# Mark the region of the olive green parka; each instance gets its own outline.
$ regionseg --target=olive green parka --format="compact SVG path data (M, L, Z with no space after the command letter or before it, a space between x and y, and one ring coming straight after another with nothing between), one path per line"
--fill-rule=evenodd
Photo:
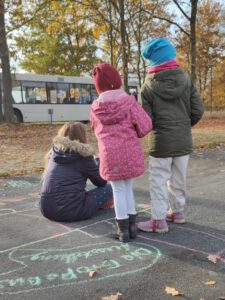
M146 76L145 81L141 88L140 96L143 107L152 119L153 123L153 130L150 136L150 149L149 153L151 156L164 158L180 156L190 154L193 148L191 127L197 123L201 118L204 112L203 104L197 91L190 78L186 75L182 69L178 68L179 69L164 70Z

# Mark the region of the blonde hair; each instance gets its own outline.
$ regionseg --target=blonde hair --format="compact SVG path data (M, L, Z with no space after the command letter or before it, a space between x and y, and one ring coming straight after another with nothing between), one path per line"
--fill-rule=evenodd
M71 140L77 140L82 143L86 144L87 142L87 137L86 128L84 124L80 122L67 122L60 128L57 134L57 136L62 137L67 137Z
M57 137L68 137L71 141L76 140L80 142L80 143L87 144L87 135L86 128L84 124L80 122L67 122L60 128L56 136L56 137L53 138L53 140ZM41 181L43 182L44 180L48 165L49 158L52 152L52 147L46 154L44 158L45 165L44 170Z

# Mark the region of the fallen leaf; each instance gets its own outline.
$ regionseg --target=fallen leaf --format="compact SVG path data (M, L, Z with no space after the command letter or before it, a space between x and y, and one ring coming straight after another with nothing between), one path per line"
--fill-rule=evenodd
M103 297L102 296L101 300L117 300L121 299L122 294L120 292L116 292L118 293L109 296Z
M166 286L165 290L167 294L169 294L173 296L181 296L184 294L182 293L181 292L176 290L176 289Z
M214 262L212 263L216 263L218 258L217 257L216 255L208 255L208 257L207 257L209 261Z
M216 283L217 282L213 280L209 280L209 281L203 283L206 285L215 285Z
M89 274L90 279L91 278L98 273L95 271L90 271Z

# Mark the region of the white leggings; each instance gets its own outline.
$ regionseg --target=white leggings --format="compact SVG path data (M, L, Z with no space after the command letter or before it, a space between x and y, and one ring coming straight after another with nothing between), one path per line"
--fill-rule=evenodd
M114 200L114 205L116 217L117 220L126 219L127 219L129 214L136 214L135 203L133 191L133 179L129 179L125 180L110 181L112 187Z

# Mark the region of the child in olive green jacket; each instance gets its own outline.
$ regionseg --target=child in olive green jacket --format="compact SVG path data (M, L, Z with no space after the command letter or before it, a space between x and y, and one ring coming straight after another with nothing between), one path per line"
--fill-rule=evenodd
M164 233L168 231L168 226L166 221L172 221L176 223L184 223L185 219L184 210L185 206L186 182L186 174L189 156L192 151L192 138L191 127L197 123L202 117L204 110L200 97L195 87L190 79L179 66L175 59L176 55L176 51L173 45L163 38L157 38L148 43L142 53L143 57L150 61L150 67L144 83L141 89L141 98L143 107L152 119L153 123L153 130L151 135L150 152L150 163L149 167L150 175L150 196L152 207L152 220L145 222L140 222L137 227L143 231ZM169 206L171 210L168 212Z

